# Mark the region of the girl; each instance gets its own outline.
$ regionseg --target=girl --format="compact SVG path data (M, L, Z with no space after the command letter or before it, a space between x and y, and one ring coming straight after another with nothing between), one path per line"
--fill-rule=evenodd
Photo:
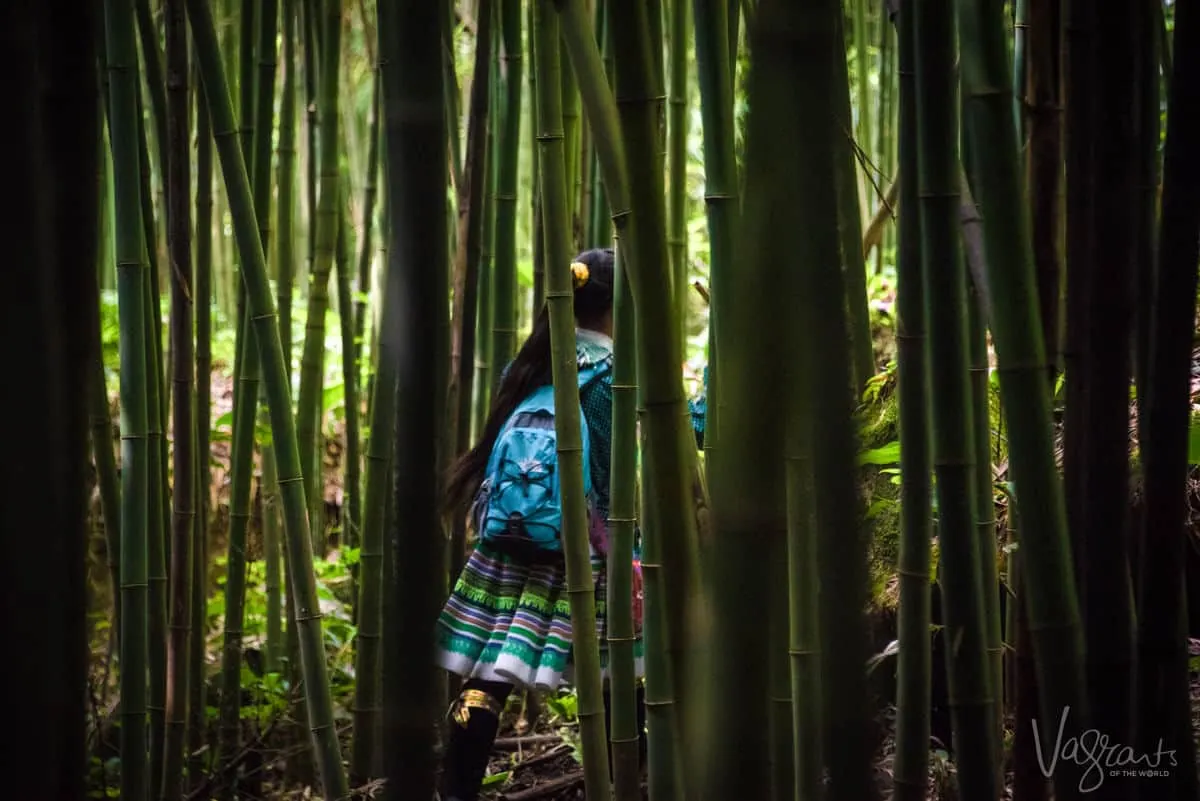
M466 679L450 712L452 723L444 761L441 794L444 801L476 801L506 699L514 689L553 691L561 685L570 666L572 624L566 590L566 572L561 552L521 552L478 541L441 613L437 630L437 659L439 666ZM614 257L611 249L585 251L573 263L577 362L580 370L591 369L595 374L580 387L580 401L588 429L592 494L588 503L592 569L595 580L596 621L602 668L607 677L606 607L606 556L611 434ZM447 486L446 511L460 515L477 498L493 446L515 407L535 390L552 383L549 318L543 307L526 342L503 374L479 443L454 465ZM640 633L640 583L635 569L635 628ZM644 755L644 720L642 687L638 689L638 715ZM642 676L641 639L635 645L637 675ZM605 690L606 715L610 696Z

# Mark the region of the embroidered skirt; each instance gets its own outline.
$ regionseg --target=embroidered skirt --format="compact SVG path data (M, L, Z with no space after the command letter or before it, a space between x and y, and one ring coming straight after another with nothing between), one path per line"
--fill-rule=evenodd
M440 667L463 677L503 682L538 691L551 691L572 680L572 629L564 565L528 565L479 542L468 559L439 618L437 629L437 662ZM593 548L591 558L595 587L596 629L599 640L602 673L607 681L609 656L607 637L607 586L605 561ZM641 605L640 566L635 563L634 588L635 640L635 671L639 677L643 675L643 645L640 632Z

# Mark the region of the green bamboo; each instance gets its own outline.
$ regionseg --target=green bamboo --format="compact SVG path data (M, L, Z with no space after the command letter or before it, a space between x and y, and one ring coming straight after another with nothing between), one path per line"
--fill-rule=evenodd
M1175 56L1170 86L1163 168L1162 210L1158 231L1157 283L1154 296L1154 326L1150 354L1146 431L1143 448L1146 513L1144 520L1139 607L1138 655L1140 729L1137 742L1144 746L1165 742L1177 749L1178 766L1174 766L1160 797L1194 801L1198 796L1195 746L1191 737L1190 706L1182 701L1189 693L1185 556L1187 430L1190 420L1190 371L1200 249L1200 195L1197 191L1200 163L1196 149L1188 145L1197 137L1197 119L1185 112L1197 103L1200 71L1200 16L1194 3L1175 4Z
M234 390L235 396L231 458L230 520L225 582L223 647L221 657L221 696L218 731L219 738L218 764L228 764L239 751L241 698L242 642L245 610L246 578L246 538L249 525L255 438L255 422L260 376L260 361L255 344L251 312L248 307L243 315L242 334L237 341L241 353L240 370ZM233 777L231 773L225 786L225 793L232 794ZM243 257L243 267L249 259Z
M480 0L476 12L476 38L468 116L466 159L457 196L458 222L453 271L454 282L449 400L450 416L447 421L446 443L450 454L455 455L466 451L470 444L472 385L479 306L478 279L487 206L485 188L488 184L487 155L493 8L494 0ZM457 576L465 559L466 519L461 516L452 519L449 545L449 576Z
M835 106L834 124L838 156L835 165L837 180L836 202L839 214L838 222L846 287L849 324L847 331L852 344L855 386L861 389L876 372L866 285L865 263L861 256L862 226L857 160L853 130L848 67L842 49L838 48L834 55L834 79L831 85ZM839 37L843 27L842 16L837 16Z
M173 359L173 505L170 597L170 629L167 647L167 690L162 784L160 794L161 801L178 801L182 798L189 681L188 651L191 625L192 538L195 526L195 426L193 422L194 368L194 348L192 318L192 269L190 197L190 137L187 34L186 13L181 0L169 0L166 5L166 51L168 82L167 139L163 144L168 154L167 196L168 240L172 268L170 325Z
M256 241L257 233L249 184L241 154L234 137L235 123L209 7L203 0L188 0L188 13L223 172L232 207L235 231L243 254L249 254L242 270L262 358L283 503L288 561L297 612L303 682L307 704L308 719L327 799L342 798L348 791L332 720L332 706L321 637L321 613L317 604L311 547L300 479L299 456L283 358L261 244Z
M104 128L103 97L97 146L99 150L98 190L101 214L98 230L97 269L89 276L96 286L88 285L89 296L94 293L96 303L87 305L88 313L92 319L89 325L88 354L90 380L87 387L92 450L97 476L104 527L106 556L113 607L112 632L120 632L120 487L113 445L113 426L103 357L100 312L100 276L107 271L113 256L112 247L107 235L109 223L105 209L112 208L109 199L110 184L107 139Z
M418 390L405 393L404 406L393 416L395 465L394 506L403 526L388 531L401 558L391 560L384 659L388 672L384 726L387 737L385 801L425 801L433 796L437 764L434 719L442 707L437 666L427 655L411 659L414 642L433 642L438 611L445 600L443 543L438 513L440 472L445 466L440 440L445 429L446 354L449 350L447 216L441 203L429 200L446 192L446 162L429 154L445 153L447 135L439 29L444 23L443 8L426 0L408 0L397 4L377 3L386 126L385 201L388 212L385 238L390 239L385 304L405 302L381 332L379 352L391 352L400 385ZM380 377L375 386L392 387Z
M950 0L920 3L915 10L918 174L925 292L930 341L931 411L933 422L932 458L937 490L941 570L937 576L942 595L949 703L954 726L959 788L965 798L993 797L998 785L987 645L975 493L976 443L973 436L966 321L967 288L958 228L959 188L955 85L953 79L954 45L954 13Z
M613 801L640 801L639 755L636 707L635 646L636 642L632 609L632 570L636 517L637 438L636 433L636 355L634 305L621 259L621 252L618 246L615 251L612 413L612 449L611 453L609 530L611 546L607 562L607 586L608 634L611 707L610 747L613 765Z
M975 448L975 462L973 473L976 518L975 525L979 551L980 577L984 615L986 649L989 666L989 678L993 702L992 723L994 733L995 765L1002 765L1004 723L1003 662L1003 648L999 602L997 535L994 480L991 452L991 424L989 414L989 372L986 323L986 310L976 286L972 280L968 287L967 317L970 401L972 413L972 435ZM1003 790L1003 784L997 786L997 794Z
M764 0L755 10L750 47L757 61L764 50L781 71L780 84L790 83L798 92L771 105L783 130L777 132L782 164L792 164L790 176L802 176L795 191L815 197L801 226L798 220L782 230L804 230L796 239L796 296L805 302L796 312L811 372L804 382L810 413L816 523L816 562L822 576L835 574L839 580L821 586L817 605L819 628L825 637L821 651L821 714L830 798L872 799L876 794L870 771L871 752L867 678L863 667L869 654L864 610L867 602L866 535L858 493L857 446L849 392L834 389L851 385L849 352L830 344L846 341L845 279L840 264L836 206L815 200L830 197L836 185L836 156L843 149L834 125L806 125L808 114L831 119L842 100L830 92L842 47L837 26L838 4L832 0L797 8Z
M710 290L708 356L709 378L706 390L706 414L703 446L707 460L712 458L719 441L719 424L721 403L719 342L720 338L720 309L724 298L732 295L732 272L736 247L736 223L740 209L738 174L735 150L733 67L735 52L727 49L731 34L726 30L731 14L726 6L737 6L737 0L693 0L695 26L697 70L701 101L705 174L705 200L710 244L709 273Z
M109 71L110 137L113 159L117 272L118 276L121 432L121 601L122 613L119 650L121 710L120 751L122 757L121 796L137 800L149 797L146 727L149 595L147 581L148 497L151 478L148 427L145 303L146 270L140 196L137 100L138 87L132 0L105 0L107 66Z
M647 678L648 706L673 735L682 727L676 716L671 686L684 686L688 647L688 611L698 603L699 579L693 492L694 436L687 419L686 402L677 366L682 362L682 346L672 321L673 298L666 249L661 166L658 162L658 135L652 96L653 77L648 12L627 0L617 0L611 7L613 26L629 33L614 40L621 114L609 90L588 13L577 0L561 0L562 30L600 160L617 237L630 246L623 252L637 309L640 404L649 411L645 416L646 471L654 476L655 486L647 489L642 533L647 539L647 553L643 568L648 608L662 604L665 635L658 642L667 648L666 674ZM670 766L662 779L673 794L683 789L675 780L678 762L664 754L664 763L651 758L651 765ZM651 738L656 727L666 742L681 742L651 722ZM673 576L669 587L659 582L663 571ZM656 625L655 613L647 611L647 626ZM662 549L650 556L649 540ZM664 532L657 538L648 531Z
M536 0L533 32L538 46L538 114L537 139L540 145L541 179L547 264L546 301L550 322L556 432L558 444L562 513L562 536L567 575L567 594L571 609L573 651L586 795L593 798L607 797L610 793L597 628L588 622L595 619L595 592L589 552L583 478L581 424L574 342L573 290L569 268L571 249L565 168L559 37L559 19L550 0Z
M499 110L499 24L492 28L492 57L496 62L489 74L489 105L495 115L493 123L488 126L484 162L486 183L483 201L483 219L481 225L479 262L477 269L477 318L475 332L474 378L471 389L470 421L467 427L468 441L473 443L485 424L491 394L493 365L492 355L494 301L492 296L494 267L493 248L495 230L497 169L496 162L497 127L503 124L503 117Z
M277 227L276 250L278 329L290 388L292 349L292 304L294 279L296 274L294 225L296 86L296 0L282 0L283 76L277 154ZM268 670L279 672L287 649L282 628L283 605L279 592L280 582L288 583L282 567L278 475L272 442L270 459L264 461L264 556L266 563L267 646L266 653Z
M362 209L362 236L359 250L354 315L353 361L356 374L363 382L365 365L363 355L367 334L368 302L371 292L372 236L378 189L379 157L381 130L381 114L380 103L382 90L378 62L374 66L374 81L372 89L372 102L368 125L369 138L366 171L364 179ZM371 398L370 387L360 383L360 386L366 386L365 398Z
M531 205L533 242L532 247L533 299L532 310L535 316L544 305L545 293L544 279L545 273L544 240L542 228L539 152L539 146L535 138L530 136L530 147L531 179L533 186L533 196ZM529 101L527 105L529 113L529 131L535 131L537 126L537 53L536 40L532 33L534 3L526 3L528 39L527 40L530 59L529 80Z
M784 335L796 356L787 363L786 387L790 400L784 417L787 546L786 563L788 598L788 647L791 689L792 757L795 801L817 801L821 790L822 758L820 653L821 645L819 627L817 541L814 513L812 436L810 430L811 391L807 383L813 379L803 338L803 325L790 325ZM788 302L803 303L796 281L788 286ZM819 202L819 195L811 194L812 202Z
M870 20L867 0L853 0L851 30L854 52L854 103L857 114L854 138L865 154L870 155L873 141L870 96L871 55L868 48ZM856 184L859 194L858 199L863 210L869 207L869 191L868 168L864 165L862 169L855 169Z
M1045 374L1044 342L1036 313L1036 288L1026 217L1021 213L1022 191L1010 96L994 88L1006 86L1008 72L1002 3L991 1L959 4L964 126L976 152L990 154L978 163L979 194L990 210L984 225L984 243L992 312L991 327L1000 377L1001 400L1009 428L1009 459L1023 535L1021 568L1038 675L1044 742L1066 707L1071 709L1064 737L1087 727L1082 631L1066 524L1062 490L1055 464L1049 390ZM1073 771L1061 763L1053 778L1057 794L1069 799L1080 781Z
M484 242L485 221L488 215L486 188L490 185L487 154L487 144L489 128L490 82L492 42L493 0L480 0L476 12L476 43L469 104L466 155L462 181L458 187L458 227L454 271L453 343L450 436L454 454L469 448L473 373L479 305L478 281ZM452 541L451 574L462 559L462 523L456 521Z
M671 261L676 313L680 330L681 342L686 342L688 300L691 288L688 283L687 210L688 203L687 182L688 88L688 22L689 0L671 0L669 10L670 19L669 48L670 80L669 92L668 155L670 182L668 188L668 243Z
M314 256L309 281L304 343L301 360L296 430L306 495L312 519L315 542L323 542L322 532L315 524L319 517L313 514L323 489L320 472L315 469L320 463L321 420L323 416L321 385L323 379L326 312L329 306L329 276L334 262L341 195L339 170L338 67L341 51L341 32L342 0L322 0L324 42L318 74L319 92L317 107L320 115L319 198L316 210Z
M163 51L159 44L158 29L148 0L135 0L134 9L141 56L142 71L150 101L151 122L154 129L154 142L160 181L165 182L168 169L167 144L168 136L166 82L164 76ZM149 241L156 242L156 237Z
M1014 123L1019 143L1024 144L1026 91L1028 84L1027 77L1029 73L1028 55L1030 0L1014 0L1014 19L1012 73Z
M356 784L373 775L378 775L381 749L380 727L382 720L381 649L384 578L384 558L387 497L393 494L390 468L394 438L393 426L396 404L396 354L390 337L381 336L375 358L374 396L369 408L368 437L365 459L366 465L360 558L357 647L355 656L354 735L352 746L351 777ZM392 331L397 324L398 298L386 291L382 298L380 332Z
M792 798L795 778L773 769L791 761L791 714L781 715L774 701L783 682L791 695L786 666L787 521L784 476L784 440L779 431L786 400L784 393L767 390L775 375L770 363L752 355L783 339L783 296L775 279L778 264L794 252L800 228L789 224L805 191L795 137L799 135L796 91L789 50L821 57L821 48L805 35L805 17L789 13L781 6L763 8L764 17L780 28L754 31L755 61L750 73L747 101L753 109L747 125L746 206L737 239L749 244L739 265L746 283L725 299L721 317L722 445L707 464L713 501L714 529L711 560L705 566L713 597L723 599L712 608L711 650L705 671L711 683L703 782L708 798ZM732 681L743 685L741 693L714 692ZM762 581L760 556L765 554L771 567ZM740 745L732 750L720 743L726 736Z
M579 91L572 71L567 69L562 71L561 90L561 105L563 116L565 171L568 210L569 229L571 233L571 243L576 250L579 246L578 226L580 206L580 198L577 190L580 172L581 108ZM564 58L560 52L560 61ZM560 50L564 45L560 42Z
M916 179L900 181L897 244L897 347L901 456L901 530L899 563L900 595L898 634L896 753L894 768L896 801L925 801L928 795L931 680L930 619L930 543L932 536L929 376L926 349L927 338L921 258L919 193ZM916 87L913 80L916 58L914 17L917 0L900 0L897 24L899 89L898 162L901 175L916 176L918 172Z
M616 186L622 179L618 166L603 165L616 228L628 222L617 215L629 207L637 223L621 235L630 245L625 254L637 309L639 382L642 405L648 410L644 420L647 469L655 475L655 493L647 498L656 511L650 516L661 538L662 570L672 578L663 586L666 634L673 685L682 689L689 659L688 611L698 605L699 573L692 471L695 465L694 435L688 422L684 392L678 369L684 358L678 326L672 325L674 304L667 251L659 121L661 108L652 99L660 87L655 78L650 12L629 0L614 0L611 11L614 28L626 34L614 37L614 55L617 68L616 97L627 162L627 189ZM588 44L585 52L574 40L569 48L573 60L586 58L597 79L603 74L593 34L579 38ZM612 114L604 104L607 94L593 90L589 120L595 130L602 113ZM581 14L581 28L591 21ZM601 133L596 134L597 149L601 148ZM680 731L691 731L681 720ZM607 135L609 122L600 130ZM606 161L621 163L606 155Z
M587 242L589 246L600 247L611 241L612 237L611 221L608 216L609 208L598 154L593 140L592 149L594 161L591 178L593 183L589 225ZM596 0L594 26L609 84L613 81L611 50L611 27L608 22L608 11L607 0Z
M193 66L195 92L197 143L196 147L195 278L194 282L196 342L196 399L197 527L194 535L192 617L189 696L188 771L189 783L194 784L203 769L202 749L207 743L207 715L205 687L208 581L208 541L211 495L211 356L213 291L212 280L212 216L213 212L212 177L212 134L210 118L203 98L198 71Z
M167 619L166 533L170 528L164 524L168 507L164 500L167 489L162 380L162 327L157 262L155 255L156 239L150 177L149 152L145 126L139 126L139 165L143 239L148 270L144 287L145 305L148 431L150 476L147 543L149 596L148 651L149 685L147 706L150 718L150 791L161 785L165 718Z
M499 53L502 102L498 105L499 125L496 152L497 177L492 295L493 299L491 358L493 362L492 378L493 392L499 382L500 370L495 368L508 363L516 352L516 268L517 192L519 175L522 86L522 40L520 0L501 0L500 9L501 47Z
M277 64L276 44L278 15L278 0L258 0L257 19L258 40L256 50L258 73L255 84L254 145L252 184L254 194L255 206L264 253L270 253L270 208L272 195L270 182L275 100L275 76Z
M345 547L359 547L361 514L361 463L360 412L361 406L358 388L358 372L353 359L354 347L353 321L354 315L351 274L353 267L351 260L354 249L350 224L347 198L341 205L336 262L339 322L343 350L342 367L345 417L344 480L345 501L342 513L342 542ZM349 187L349 179L344 176L344 186Z

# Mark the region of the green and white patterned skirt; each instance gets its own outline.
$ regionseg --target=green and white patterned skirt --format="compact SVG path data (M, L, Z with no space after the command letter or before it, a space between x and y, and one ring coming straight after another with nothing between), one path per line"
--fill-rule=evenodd
M528 565L501 553L484 542L477 543L440 615L437 630L437 664L446 670L464 677L503 682L538 691L556 691L562 684L571 681L572 657L572 629L564 565ZM599 640L602 671L607 681L608 669L606 566L603 558L593 548L591 558L595 587L596 629ZM636 675L643 676L643 645L640 632L641 605L640 566L635 562L634 593L635 630L639 633L634 647Z

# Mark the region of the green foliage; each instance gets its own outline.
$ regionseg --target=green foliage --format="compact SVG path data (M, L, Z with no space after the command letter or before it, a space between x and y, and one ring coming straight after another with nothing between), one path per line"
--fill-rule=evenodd
M359 549L345 549L329 560L314 559L318 602L323 616L322 625L326 658L334 701L335 719L349 722L354 680L354 661L353 644L357 631L351 615L352 589L350 567L359 560ZM263 725L285 713L292 686L283 673L265 672L261 677L243 665L241 680L243 690L250 692L254 702L242 706L242 718L256 720ZM265 561L259 559L247 562L247 575L243 645L245 649L266 650L267 614L265 583ZM219 653L222 646L224 605L224 568L226 557L217 557L219 591L208 600L208 652ZM215 719L217 707L209 707L209 716Z

